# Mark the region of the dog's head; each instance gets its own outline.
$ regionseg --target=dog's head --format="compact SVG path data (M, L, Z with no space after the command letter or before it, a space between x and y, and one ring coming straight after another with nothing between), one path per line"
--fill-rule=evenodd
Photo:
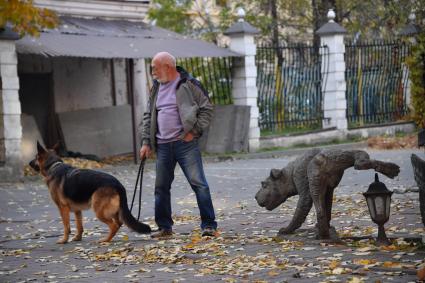
M292 191L293 187L289 174L287 173L285 169L272 169L269 177L264 180L261 184L261 188L257 193L255 197L259 206L264 207L268 210L273 210L281 204L286 201L287 198L293 195Z
M29 164L35 171L40 172L43 176L47 176L47 172L51 165L52 166L54 163L59 162L63 162L57 153L59 149L60 144L58 143L51 149L45 149L37 140L37 153L34 159L29 162Z

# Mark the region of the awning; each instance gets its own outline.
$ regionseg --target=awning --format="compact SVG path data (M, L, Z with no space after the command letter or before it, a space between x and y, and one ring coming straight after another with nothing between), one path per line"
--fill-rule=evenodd
M157 52L164 51L169 52L178 58L195 57L219 57L242 56L225 48L219 47L211 43L186 37L176 33L156 27L151 26L141 22L133 22L120 20L89 19L66 17L61 17L61 23L58 28L51 30L44 30L38 38L31 37L27 36L17 41L16 45L18 54L34 54L55 57L61 56L68 57L113 58L152 58Z

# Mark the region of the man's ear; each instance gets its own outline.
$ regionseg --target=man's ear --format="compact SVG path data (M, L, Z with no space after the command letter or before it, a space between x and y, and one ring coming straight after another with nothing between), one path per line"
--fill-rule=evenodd
M53 147L53 150L57 153L59 153L60 148L61 144L61 142L59 141L57 142L56 143Z
M43 147L39 142L38 140L37 143L37 148L38 154L42 154L47 152L46 151Z
M277 179L281 177L282 175L282 170L276 169L271 169L270 175L273 179Z

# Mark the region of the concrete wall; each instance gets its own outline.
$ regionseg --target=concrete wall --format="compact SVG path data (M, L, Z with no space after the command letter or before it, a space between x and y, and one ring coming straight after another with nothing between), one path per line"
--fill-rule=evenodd
M132 152L132 138L131 115L131 109L130 105L124 105L120 106L106 107L87 110L70 111L58 114L64 135L66 145L68 150L85 154L94 154L100 157L104 157L122 154Z
M53 87L54 91L56 112L60 113L64 112L103 107L128 104L125 61L121 59L110 60L81 58L48 58L40 56L28 55L19 55L18 72L27 74L48 73L53 73ZM114 83L111 82L114 77Z
M247 152L249 144L250 114L250 106L238 105L216 105L214 108L214 115L209 127L205 132L200 141L201 149L206 152L213 153L238 152Z
M28 86L21 85L22 92L21 97L24 113L33 114L37 123L28 123L23 131L29 131L24 136L32 137L32 132L39 132L46 138L49 92L51 87L54 95L56 113L63 114L67 117L74 115L77 111L92 109L97 113L105 113L96 110L114 106L128 106L128 99L126 65L124 60L107 60L80 58L52 58L30 55L21 55L19 59L19 72L22 78L30 78L21 81L27 82ZM95 125L107 126L110 121L101 115L93 115L89 117L90 121L75 119L73 126L77 128L84 127L85 122ZM62 125L65 136L72 137L81 135L81 133L70 131L70 124ZM48 83L41 84L39 74L51 74L52 86ZM81 148L69 148L69 150L98 154L106 157L106 150L97 152L84 152L85 146ZM114 154L123 153L131 151L131 147L121 152L122 148L112 152ZM32 154L32 150L26 150L25 156L26 160ZM131 124L131 118L121 122ZM31 108L33 106L40 108L38 112ZM27 141L25 148L29 148L30 141ZM32 89L38 97L32 97ZM131 141L131 132L127 138ZM29 82L37 84L34 87ZM70 145L75 145L71 140Z
M114 93L112 81L111 61L107 60L80 58L55 58L53 61L53 75L56 112L60 113L79 110L112 106L114 105ZM115 100L123 104L127 101L123 93L126 93L120 80L118 84L115 84L115 92L120 96ZM118 78L121 70L117 64L114 67L114 72Z
M132 152L131 108L128 104L121 106L109 107L86 110L72 111L64 113L59 113L59 117L65 137L65 140L68 150L81 152L87 154L94 154L101 157L123 154ZM201 139L200 144L202 150L207 152L214 153L235 152L248 151L248 139L250 116L250 106L245 106L228 105L224 106L215 106L213 119L209 127L205 132ZM97 117L102 117L102 119L97 119Z

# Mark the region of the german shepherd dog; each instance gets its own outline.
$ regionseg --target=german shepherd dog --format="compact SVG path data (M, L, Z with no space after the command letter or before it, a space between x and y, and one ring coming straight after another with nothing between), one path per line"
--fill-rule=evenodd
M139 233L150 233L151 229L149 225L139 222L134 218L129 210L127 203L126 191L123 185L114 177L108 174L92 170L75 168L69 165L63 163L57 152L59 144L55 145L53 149L44 149L37 140L37 154L34 160L30 161L30 166L37 171L43 176L53 200L58 207L64 227L64 236L56 243L63 244L68 242L70 231L70 211L75 213L77 232L72 241L81 241L83 232L82 215L82 211L91 208L93 209L98 219L109 226L109 233L107 237L103 238L100 242L110 242L123 223L131 229Z

